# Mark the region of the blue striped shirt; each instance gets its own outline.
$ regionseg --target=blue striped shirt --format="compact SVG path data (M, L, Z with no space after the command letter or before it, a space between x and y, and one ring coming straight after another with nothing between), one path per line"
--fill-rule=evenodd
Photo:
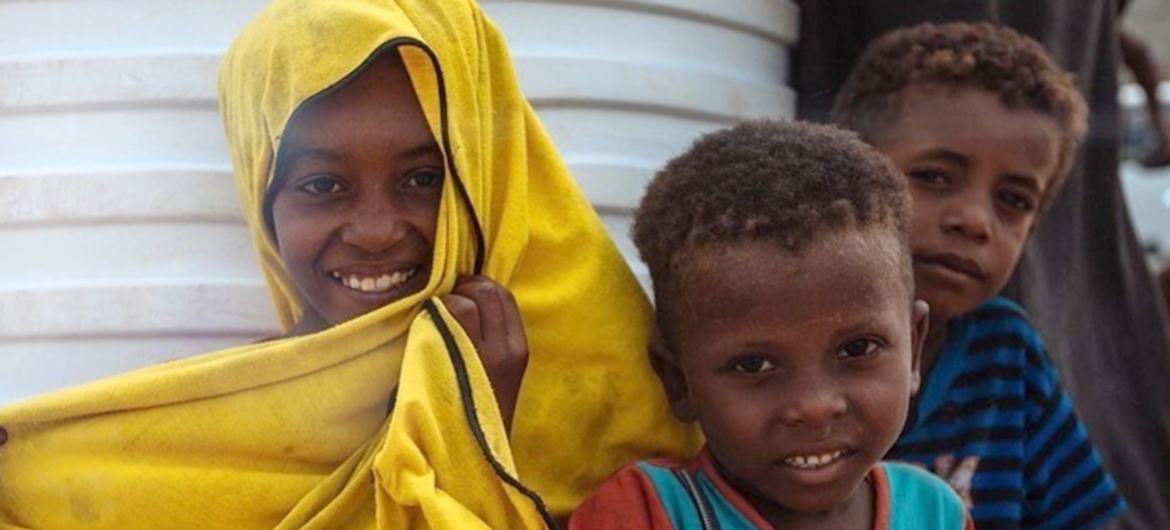
M983 530L1025 528L1034 529L1095 528L1122 511L1124 504L1110 476L1106 473L1048 359L1043 344L1020 307L1005 298L994 298L970 313L950 320L945 342L913 403L905 430L888 457L925 466L949 482L969 505L977 528Z

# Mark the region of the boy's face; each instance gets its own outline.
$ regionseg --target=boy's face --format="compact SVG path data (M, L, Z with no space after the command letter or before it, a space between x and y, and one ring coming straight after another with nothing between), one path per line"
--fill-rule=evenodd
M925 304L911 304L908 288L901 276L897 239L885 229L846 230L816 239L794 256L770 241L739 243L689 255L678 279L686 288L672 300L678 305L677 351L663 353L658 366L677 413L683 420L698 419L717 463L730 481L767 518L775 523L794 517L836 516L859 506L855 501L863 478L894 443L906 419L910 397L918 387L918 357L927 322Z
M427 125L406 71L394 53L380 58L342 88L301 107L288 125L281 149L281 162L272 208L274 231L281 258L308 306L303 321L315 322L314 331L352 318L421 290L428 282L438 208L444 176L444 159Z
M917 297L928 301L933 319L940 321L966 313L997 294L1009 278L1036 221L1037 211L1056 174L1060 155L1060 136L1055 120L1034 111L1007 109L992 92L974 89L948 89L931 86L911 86L903 96L904 105L899 122L877 135L873 145L890 157L908 177L913 204L912 245Z

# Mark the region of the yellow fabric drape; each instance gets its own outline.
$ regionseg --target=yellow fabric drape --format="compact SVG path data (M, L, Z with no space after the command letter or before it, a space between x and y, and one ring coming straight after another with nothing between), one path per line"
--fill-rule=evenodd
M0 528L177 528L537 528L545 525L538 498L553 516L564 516L607 474L628 460L649 455L689 455L699 447L697 430L672 420L644 350L650 323L650 307L520 91L500 31L468 0L276 0L243 31L225 58L220 79L221 105L244 212L282 323L288 328L300 315L301 303L278 258L263 221L263 204L281 134L296 108L356 72L376 52L400 53L430 126L446 155L448 170L441 200L430 283L422 292L317 334L245 346L168 363L29 400L0 410L0 423L10 438L0 449ZM478 269L511 290L518 302L531 350L509 443L486 376L467 337L434 296L449 291L457 277Z

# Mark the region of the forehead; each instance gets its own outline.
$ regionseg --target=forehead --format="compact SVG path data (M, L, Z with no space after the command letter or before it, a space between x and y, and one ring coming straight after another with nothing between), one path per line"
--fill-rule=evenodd
M422 141L430 138L430 133L407 71L396 51L389 50L374 58L360 70L334 88L313 98L298 108L286 129L281 149L325 146L335 148L361 147L354 141L367 140L371 143L408 140Z
M1024 171L1035 174L1045 185L1052 179L1059 162L1061 131L1055 118L1030 109L1012 109L1003 104L997 95L987 90L947 87L931 84L917 84L906 88L900 95L898 116L894 123L879 132L874 143L886 152L893 150L900 155L912 155L940 149L957 153L974 162L981 162L1001 166L1004 171Z
M904 268L910 266L903 247L890 229L873 228L864 230L842 230L817 238L795 253L788 252L772 241L750 241L697 251L681 266L676 283L674 301L681 306L675 314L682 318L679 328L682 337L692 332L706 336L705 341L725 330L755 331L746 328L757 327L765 333L802 333L811 322L817 325L840 323L878 314L889 316L890 311L908 310L911 295Z

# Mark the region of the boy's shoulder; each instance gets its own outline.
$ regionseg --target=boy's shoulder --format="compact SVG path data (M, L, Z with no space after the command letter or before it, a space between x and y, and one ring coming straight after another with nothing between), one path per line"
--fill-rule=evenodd
M1001 296L997 296L952 321L952 327L947 339L949 346L982 353L998 352L1014 356L1022 354L1033 362L1042 361L1046 358L1044 343L1039 333L1033 326L1025 310L1017 303Z
M574 513L570 522L570 530L600 529L635 530L665 530L711 528L736 529L772 528L737 491L723 480L706 450L705 451L691 460L660 459L643 461L625 466L604 482Z
M639 528L657 530L672 530L673 522L660 502L656 502L658 496L654 483L639 463L624 466L611 475L587 498L574 511L568 525L570 530L584 530L602 528L611 529L627 529Z
M947 483L935 475L917 466L895 462L885 461L878 464L888 487L889 530L906 530L924 528L954 529L970 527L970 520L965 503Z
M1002 321L1009 322L1034 331L1026 310L1016 302L1002 296L995 296L964 315L962 317L978 323L983 323L993 321Z
M569 530L613 529L618 530L673 530L679 528L696 528L702 516L693 508L695 495L694 473L700 465L699 459L652 459L625 465L606 479L574 512L569 522Z

